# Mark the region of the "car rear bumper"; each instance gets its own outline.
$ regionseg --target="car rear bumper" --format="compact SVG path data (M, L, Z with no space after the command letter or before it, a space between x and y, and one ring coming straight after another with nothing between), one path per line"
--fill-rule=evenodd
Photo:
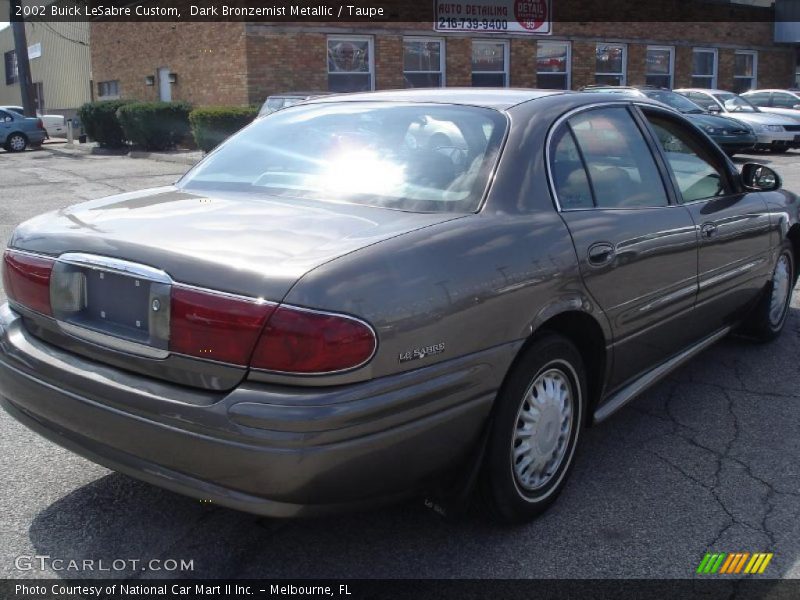
M0 401L9 414L51 440L102 465L177 492L249 512L279 517L319 514L377 503L422 490L449 469L460 464L479 438L504 373L519 345L515 343L390 377L334 388L295 388L246 382L232 391L210 398L207 392L179 386L136 375L76 356L43 342L27 333L20 316L4 305L0 309Z

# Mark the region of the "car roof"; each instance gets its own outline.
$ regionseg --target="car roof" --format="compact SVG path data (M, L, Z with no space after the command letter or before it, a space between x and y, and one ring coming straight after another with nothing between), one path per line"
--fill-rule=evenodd
M742 93L741 95L760 92L782 92L791 93L797 95L800 91L796 90L789 89L773 88L758 88L760 89L750 90Z
M301 98L305 98L317 96L330 95L332 94L332 92L324 91L297 91L295 92L278 93L269 95L268 98L285 98L289 97L293 98L297 97Z
M408 89L342 94L311 99L306 104L337 102L369 101L410 102L454 104L478 106L504 110L527 101L549 96L564 94L578 94L578 92L571 92L559 90L547 90L515 88L413 88Z
M717 89L699 88L681 88L673 90L677 92L686 91L697 92L701 92L709 94L724 93L728 93L736 95L735 93L728 90Z

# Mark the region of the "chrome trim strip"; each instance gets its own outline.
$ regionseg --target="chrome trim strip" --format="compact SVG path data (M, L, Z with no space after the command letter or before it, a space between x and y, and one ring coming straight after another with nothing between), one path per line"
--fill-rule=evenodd
M179 288L191 291L196 291L204 294L224 297L248 302L261 305L269 305L278 306L279 302L268 301L263 298L259 297L246 296L234 293L216 290L173 281L172 286L174 288Z
M172 284L173 280L165 271L156 268L124 260L98 255L82 253L66 253L59 256L56 260L73 265L88 267L98 270L102 270L127 276L138 277L159 283Z
M323 372L303 373L279 371L256 368L250 368L251 372L280 375L295 377L316 377L344 373L353 371L362 367L369 363L377 353L379 343L377 333L370 323L362 319L346 314L308 308L304 307L281 303L276 310L283 307L297 311L343 318L360 323L368 328L372 334L374 342L372 352L369 357L357 365L343 369L332 371ZM265 326L269 324L268 320Z
M753 261L709 278L699 283L699 287L701 291L727 281L753 269L762 263L766 262L766 258L760 258L760 259Z
M149 358L160 359L167 358L170 354L169 350L164 350L126 340L67 323L56 319L57 325L64 333L81 340L122 352Z
M663 296L643 306L639 307L638 312L648 312L667 304L681 300L697 292L697 281L690 286L687 286Z
M701 340L694 345L670 359L640 376L632 382L607 398L606 402L595 411L593 418L594 424L599 424L647 389L662 379L687 361L727 335L732 330L731 326L725 328Z

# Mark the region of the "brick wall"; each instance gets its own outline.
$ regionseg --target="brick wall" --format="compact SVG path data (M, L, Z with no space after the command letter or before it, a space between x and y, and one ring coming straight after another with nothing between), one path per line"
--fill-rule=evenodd
M270 94L296 90L327 90L327 34L353 32L374 37L375 89L402 88L403 35L432 35L446 40L446 78L448 86L471 86L471 60L472 36L435 34L428 23L399 23L383 26L368 23L334 26L330 24L282 25L226 23L95 23L91 24L93 76L94 82L119 79L123 98L157 99L158 87L144 85L146 75L155 75L158 67L166 66L179 76L173 88L173 98L187 100L195 104L259 104ZM543 39L570 39L572 44L572 87L576 89L595 82L595 46L599 41L627 43L627 82L633 85L645 83L647 44L675 47L675 87L691 86L692 46L719 48L718 87L732 89L735 49L757 49L759 87L789 87L794 81L794 48L773 45L771 23L651 23L559 22L553 24L553 35ZM536 87L536 38L508 36L510 43L510 86Z
M157 100L159 96L157 70L164 66L177 75L177 83L172 84L172 100L187 100L196 105L221 104L247 104L247 67L245 57L245 29L242 23L130 23L96 22L90 25L92 76L97 94L96 82L114 80L120 81L120 97L144 100ZM147 76L155 77L155 85L149 86L144 82Z

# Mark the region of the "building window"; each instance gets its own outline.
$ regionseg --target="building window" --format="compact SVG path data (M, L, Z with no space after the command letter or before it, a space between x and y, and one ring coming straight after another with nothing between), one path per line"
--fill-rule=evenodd
M702 48L693 48L692 73L692 87L712 89L716 89L717 85L717 78L718 58L716 49Z
M404 84L406 88L429 87L443 87L445 83L444 71L445 59L445 45L443 39L418 37L419 38L404 38L403 43L403 61Z
M625 85L626 61L626 46L623 44L609 44L601 43L596 45L596 70L595 83L603 85Z
M374 61L373 40L372 36L329 36L327 42L328 78L328 90L334 92L345 92L368 91L374 89Z
M474 40L472 46L472 87L507 87L509 83L509 42L503 41Z
M10 85L18 82L19 79L18 74L18 66L16 52L12 50L4 53L5 75L6 84Z
M119 80L113 80L109 81L98 82L97 86L98 88L98 97L101 99L119 98Z
M537 87L543 89L571 89L571 48L569 42L559 42L539 41L537 45Z
M674 61L674 48L667 46L648 46L646 56L646 84L648 85L670 89L673 87Z
M738 94L753 89L757 87L757 51L736 51L734 59L734 87L733 91Z

